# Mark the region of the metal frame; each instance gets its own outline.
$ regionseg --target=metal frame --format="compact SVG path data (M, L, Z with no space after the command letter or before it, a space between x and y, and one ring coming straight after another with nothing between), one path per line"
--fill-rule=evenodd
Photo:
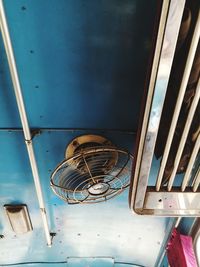
M145 199L145 195L148 183L148 180L152 162L154 149L161 115L168 83L177 40L183 12L185 1L172 0L171 2L166 0L167 1L163 1L156 45L155 52L151 74L147 98L141 135L140 139L135 171L134 176L134 183L132 191L131 207L137 211L142 210Z
M180 1L174 0L172 1L163 1L157 41L155 51L146 104L138 151L134 173L130 204L131 208L138 214L142 214L168 216L200 216L200 206L198 200L200 193L197 189L200 180L198 171L193 184L193 189L186 189L191 173L191 166L193 166L199 147L199 136L197 139L187 171L182 184L182 189L172 187L180 159L199 99L200 81L197 83L196 93L189 112L186 124L180 142L179 148L177 152L174 169L169 181L168 187L166 190L160 187L171 144L182 103L197 47L200 34L200 12L196 23L183 77L171 126L159 173L155 187L149 187L148 184L158 130L163 106L174 55L184 8L185 1ZM160 56L158 62L158 55Z
M200 216L200 201L199 203L200 196L200 192L194 193L194 192L190 190L186 190L185 192L180 192L179 188L173 188L173 190L169 192L166 190L167 191L162 190L158 192L155 191L155 188L149 187L147 192L146 195L144 206L141 214L158 215L165 216L170 217L170 216L174 217L179 216L185 216L189 217Z
M200 34L200 12L199 14L193 36L192 41L189 52L181 84L174 113L171 124L164 152L160 170L158 177L157 183L157 192L159 189L160 185L166 164L173 138L175 131L176 126L180 112L189 77L197 48ZM175 160L175 165L168 184L168 191L171 190L181 157L189 131L195 111L199 101L200 95L200 79L199 79L196 90L196 93L190 108L188 116L185 125L180 142ZM159 187L158 185L159 180Z
M144 149L145 137L148 125L148 122L149 114L151 107L151 102L153 97L154 89L159 62L159 60L161 52L163 39L164 37L165 27L167 19L167 15L169 7L169 0L164 0L162 6L160 21L158 32L157 40L155 48L155 55L153 61L151 75L149 83L149 88L147 98L144 115L143 118L143 122L140 136L140 140L138 150L135 168L135 170L132 189L130 203L131 208L133 209L134 204L135 200L135 195L136 191L135 190L138 182L138 178L140 170L143 150ZM145 188L147 185L147 178L145 182L144 180L143 182L145 186L141 188L143 196L145 193ZM150 170L150 166L147 166L147 177L148 175L148 171Z

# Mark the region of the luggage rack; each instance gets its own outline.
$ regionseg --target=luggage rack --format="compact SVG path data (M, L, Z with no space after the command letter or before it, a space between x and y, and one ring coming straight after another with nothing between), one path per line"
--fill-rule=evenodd
M178 177L179 183L177 186L177 172L183 152L199 101L200 97L200 77L196 85L195 93L188 112L178 146L173 164L172 170L166 184L162 183L165 170L173 140L190 75L199 41L200 33L200 10L198 12L193 29L189 50L186 61L172 118L162 157L156 170L152 171L153 162L155 164L154 152L163 108L174 57L185 4L185 1L174 0L172 1L163 1L158 31L148 89L139 139L137 146L137 151L133 169L133 178L130 190L130 205L132 210L139 214L166 216L200 216L200 170L198 153L200 148L200 131L198 131L186 169L184 173Z

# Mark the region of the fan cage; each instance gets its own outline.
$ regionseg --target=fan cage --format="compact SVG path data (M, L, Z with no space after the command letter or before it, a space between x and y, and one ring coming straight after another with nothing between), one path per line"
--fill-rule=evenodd
M112 147L107 147L97 147L87 148L78 152L78 153L71 157L62 161L55 169L51 175L50 184L53 191L58 197L70 204L86 204L102 202L110 199L119 194L129 186L130 182L131 165L133 157L131 154L126 151Z

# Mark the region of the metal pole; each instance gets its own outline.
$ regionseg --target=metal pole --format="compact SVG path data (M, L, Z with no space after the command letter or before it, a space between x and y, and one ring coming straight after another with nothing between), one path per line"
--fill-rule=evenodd
M171 191L178 167L184 148L187 138L194 115L200 98L200 77L197 86L195 95L190 108L187 118L184 128L181 138L178 148L177 153L175 158L173 170L169 179L168 186L168 191Z
M182 183L181 190L183 192L185 191L185 187L186 188L191 177L190 178L192 171L193 167L200 148L200 134L199 134L194 146L189 162L186 170L184 178ZM194 192L196 191L194 187ZM196 181L195 178L194 181Z
M197 171L197 172L195 176L194 181L195 181L193 187L193 192L196 192L199 186L200 182L200 167Z
M45 206L43 198L40 180L36 161L33 147L31 135L24 104L20 83L16 66L16 64L13 50L6 18L3 4L3 0L0 0L0 27L7 56L11 77L13 85L17 103L21 121L22 125L26 144L31 167L37 195L40 209L42 218L43 224L48 246L51 246L52 240L49 229L46 212Z
M161 254L158 258L156 262L155 267L161 267L161 265L166 254L166 247L168 242L170 238L171 232L172 234L173 229L178 227L181 221L182 217L178 217L178 218L171 219L173 220L173 222L169 222L169 223L165 232L166 232L165 237L165 241L164 239L163 244L161 248L162 249Z
M162 46L164 37L165 29L165 25L167 20L167 16L170 2L169 0L164 0L162 4L162 8L161 13L159 25L157 39L155 49L154 57L152 65L151 75L149 83L149 86L147 100L150 99L150 100L146 102L145 110L143 118L142 128L141 130L140 139L136 163L134 174L132 178L134 182L132 191L131 196L131 205L133 206L134 204L136 191L135 189L137 186L137 182L140 170L140 167L142 159L142 155L145 142L145 137L148 125L149 114L151 109L151 101L153 97L154 90L156 79L156 77L159 65L160 55L162 50Z

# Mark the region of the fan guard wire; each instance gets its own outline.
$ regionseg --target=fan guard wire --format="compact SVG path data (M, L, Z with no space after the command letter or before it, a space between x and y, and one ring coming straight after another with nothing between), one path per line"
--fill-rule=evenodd
M57 196L70 204L79 204L77 203L85 204L96 203L105 201L121 193L124 189L128 187L130 183L130 177L131 165L133 157L131 154L123 150L112 147L101 147L96 147L86 148L78 152L73 156L64 160L56 167L51 176L50 183L52 189Z

